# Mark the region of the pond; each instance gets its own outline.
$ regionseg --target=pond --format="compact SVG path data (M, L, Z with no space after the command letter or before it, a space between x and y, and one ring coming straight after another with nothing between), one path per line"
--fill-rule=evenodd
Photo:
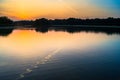
M52 29L47 31L45 30L42 31L34 29L16 29L12 30L4 29L4 31L0 30L0 80L120 80L120 34L116 32L117 33L114 33L108 34L108 32L98 31L100 32L90 31L81 30L79 31L72 31L74 32L63 30L54 30Z

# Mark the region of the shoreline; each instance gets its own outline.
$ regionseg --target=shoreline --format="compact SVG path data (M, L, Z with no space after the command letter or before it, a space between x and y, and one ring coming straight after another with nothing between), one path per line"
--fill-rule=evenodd
M70 28L68 27L77 28L75 27L80 28L78 27L83 28L85 28L83 27L88 28L120 28L120 26L113 26L115 25L111 26L99 25L53 25L53 27L65 27Z
M44 26L42 27L55 28L120 28L120 26L113 26L115 25L111 26L107 26L103 25L104 26L100 25L52 25L50 26ZM9 29L7 28L12 29L16 28L14 29L20 28L24 28L22 29L27 28L38 28L36 27L31 26L33 25L30 25L26 26L28 25L25 25L21 26L0 26L0 29ZM40 28L42 28L41 26Z

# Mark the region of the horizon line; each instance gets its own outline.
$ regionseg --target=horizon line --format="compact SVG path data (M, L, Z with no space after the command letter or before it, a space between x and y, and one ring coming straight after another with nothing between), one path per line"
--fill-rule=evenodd
M56 18L54 19L42 17L31 19L27 19L15 20L7 16L0 16L1 17L7 17L7 18L12 20L13 21L33 21L37 19L42 19L43 18L49 20L60 20L73 18L76 19L80 19L84 20L89 19L109 19L107 18L119 19L120 17L109 17L99 18L101 17L89 18L90 17L86 18L74 17L62 18Z

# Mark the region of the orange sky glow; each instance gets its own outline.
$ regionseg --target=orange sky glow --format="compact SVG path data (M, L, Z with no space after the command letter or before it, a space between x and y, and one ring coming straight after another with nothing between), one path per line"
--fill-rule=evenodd
M117 14L117 13L112 10L109 10L109 9L105 7L104 9L102 6L103 5L99 6L95 5L95 2L91 2L94 0L2 0L0 3L0 16L7 16L15 20L24 20L29 19L44 18L42 17L51 19L60 18L67 18L71 17L80 18L86 18L105 17L113 16L113 14L116 18Z

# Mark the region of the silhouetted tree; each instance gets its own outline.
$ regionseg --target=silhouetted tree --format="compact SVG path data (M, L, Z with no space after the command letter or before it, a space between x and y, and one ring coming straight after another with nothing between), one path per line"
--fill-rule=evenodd
M46 27L50 26L50 24L49 20L45 19L46 18L42 18L40 19L36 19L34 22L34 26L39 27L41 26L44 27L42 26Z
M0 17L0 26L9 26L13 25L13 21L6 17Z
M42 25L40 26L47 25L62 25L60 26L65 25L94 25L107 26L114 26L112 25L116 26L120 26L120 18L114 18L110 17L106 19L101 19L97 18L93 19L79 19L75 18L61 19L49 20L42 18L44 19L37 19L35 22L36 25Z
M103 19L98 18L92 19L83 19L73 18L63 19L59 19L49 20L45 18L36 19L35 21L31 21L25 20L27 21L23 20L25 21L15 21L14 24L17 25L23 26L26 27L23 25L31 25L36 28L43 27L58 26L56 27L60 26L60 27L64 25L64 27L71 27L71 24L73 28L74 25L93 25L108 26L120 26L120 18L116 18L110 17L109 18ZM0 17L0 26L8 26L13 25L13 21L9 19L6 17Z
M20 21L16 21L13 23L17 26L22 26L33 25L34 22L31 20L32 21L27 20L24 20Z
M81 24L81 20L80 19L72 18L68 18L67 20L66 18L67 25L77 25Z

